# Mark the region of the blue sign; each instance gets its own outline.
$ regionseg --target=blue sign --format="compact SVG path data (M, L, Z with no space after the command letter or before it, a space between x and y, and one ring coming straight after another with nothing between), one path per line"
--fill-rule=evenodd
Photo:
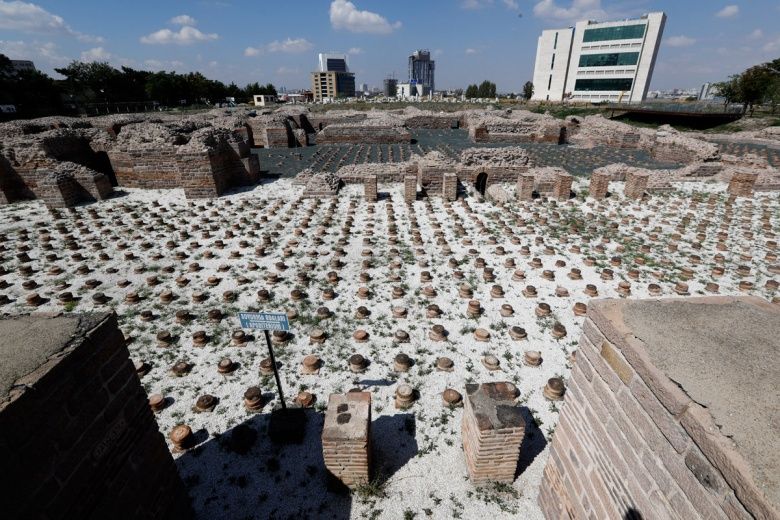
M287 315L284 313L247 312L240 312L239 317L242 328L265 330L275 331L276 330L289 331L289 323Z

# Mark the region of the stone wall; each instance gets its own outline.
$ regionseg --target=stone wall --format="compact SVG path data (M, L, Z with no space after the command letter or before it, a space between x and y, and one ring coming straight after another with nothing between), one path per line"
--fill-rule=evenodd
M378 198L377 175L368 175L364 180L364 199L368 202L376 202Z
M410 203L416 201L417 197L417 176L409 175L404 178L404 199L406 203Z
M533 199L534 185L534 175L526 172L527 173L522 173L517 177L516 186L516 199L522 201L530 201Z
M657 300L606 300L590 302L574 366L537 499L547 519L703 518L716 519L778 518L776 475L776 452L777 436L771 430L761 430L773 421L763 402L752 401L752 387L733 387L743 376L747 382L771 388L778 376L775 362L754 362L749 357L776 347L777 326L771 331L738 326L726 317L731 316L738 322L780 323L778 308L759 298L716 297ZM657 332L634 332L625 317L637 316ZM746 394L740 408L723 407L722 401L735 397L734 392ZM760 451L743 452L745 438L757 441ZM748 351L732 354L738 344L749 344ZM724 365L725 357L738 360ZM696 348L695 335L704 347ZM714 354L712 362L702 357ZM674 370L675 380L666 374Z
M728 185L728 193L735 196L742 197L752 197L756 181L758 177L757 173L743 171L734 173Z
M189 500L162 435L159 431L113 313L81 315L33 315L0 320L4 366L0 380L0 447L4 477L3 495L11 499L2 501L4 518L91 519L120 518L190 518Z
M589 196L595 199L600 200L605 199L608 193L609 185L611 178L611 174L607 172L603 172L596 170L591 174L589 188Z
M445 173L443 177L442 196L445 200L452 201L456 201L458 194L458 183L459 183L457 175L453 173Z
M408 130L401 127L384 126L370 126L366 125L358 126L334 125L329 125L317 133L316 138L317 144L356 144L360 143L367 144L377 144L411 143L411 135Z
M624 192L625 197L631 199L641 199L647 190L650 173L646 171L629 170L626 175L626 179L625 183Z

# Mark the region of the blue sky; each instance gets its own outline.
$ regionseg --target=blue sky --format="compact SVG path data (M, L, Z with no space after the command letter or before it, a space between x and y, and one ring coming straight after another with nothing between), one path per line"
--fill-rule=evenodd
M293 88L306 87L320 51L347 51L357 82L377 87L388 73L404 80L408 53L418 48L429 48L436 58L436 88L456 88L488 78L497 83L499 91L517 91L532 75L537 37L543 29L569 26L579 19L609 20L637 16L650 11L665 11L668 19L651 89L696 87L705 81L716 81L756 63L780 57L780 0L621 0L307 0L289 1L237 0L57 0L32 2L0 0L0 52L16 59L32 59L38 68L48 73L74 59L102 61L150 70L202 71L207 77L244 84L255 81Z

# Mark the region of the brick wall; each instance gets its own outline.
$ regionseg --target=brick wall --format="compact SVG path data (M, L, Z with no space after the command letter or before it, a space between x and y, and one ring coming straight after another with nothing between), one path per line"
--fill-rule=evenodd
M611 178L611 174L604 172L594 171L590 177L589 192L590 197L600 200L606 198Z
M324 463L329 472L350 488L370 482L370 448L371 394L367 392L350 392L346 394L330 394L322 432L322 444Z
M404 178L404 198L405 202L409 203L415 201L417 197L417 177L410 175L405 177Z
M533 197L534 186L535 180L532 174L524 173L517 176L516 187L516 196L517 200L526 201L531 201Z
M465 458L470 479L476 486L491 482L513 483L517 468L521 443L524 437L525 425L520 406L516 401L516 388L509 383L497 383L467 384L462 423L462 439Z
M649 179L649 173L644 171L637 171L629 170L626 175L626 178L624 192L625 197L631 199L641 199L647 190Z
M377 175L367 175L364 180L364 197L367 202L376 202L378 198Z
M779 517L750 477L749 466L715 425L708 411L689 397L679 386L651 363L646 346L615 317L620 300L602 300L589 303L575 364L567 384L565 400L555 432L538 499L546 518L651 519L679 518L736 519ZM713 300L702 297L678 301ZM757 303L769 309L769 303Z
M729 194L740 197L752 197L755 184L758 178L758 173L748 172L735 172L729 182L728 188L727 190Z
M443 176L442 197L446 200L450 201L454 201L457 199L458 189L458 176L454 173L445 173Z
M14 327L21 328L26 341L47 342L53 335L60 343L31 371L25 370L5 397L0 393L0 449L4 455L0 464L5 477L2 495L13 500L2 501L4 518L91 519L120 518L189 518L189 501L163 437L159 432L144 391L136 374L114 314L87 314L55 318L45 315L6 319L0 325L5 334ZM11 345L7 343L2 348L12 350L29 347L26 343ZM3 359L16 359L11 353Z
M382 144L403 143L407 143L411 142L411 135L407 129L400 127L360 126L339 126L331 125L318 132L316 138L317 144L373 144L378 143Z
M570 174L562 172L556 173L553 188L553 197L559 200L568 200L570 196L572 183L573 180Z

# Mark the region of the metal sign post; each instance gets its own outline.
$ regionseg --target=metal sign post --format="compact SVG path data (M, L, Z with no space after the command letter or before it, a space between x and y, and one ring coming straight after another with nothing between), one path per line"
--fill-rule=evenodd
M259 330L263 330L265 337L278 391L282 409L286 409L282 386L276 363L269 332L269 330L276 330L289 331L289 322L286 314L282 313L266 313L240 312L239 317L242 328L247 328Z

